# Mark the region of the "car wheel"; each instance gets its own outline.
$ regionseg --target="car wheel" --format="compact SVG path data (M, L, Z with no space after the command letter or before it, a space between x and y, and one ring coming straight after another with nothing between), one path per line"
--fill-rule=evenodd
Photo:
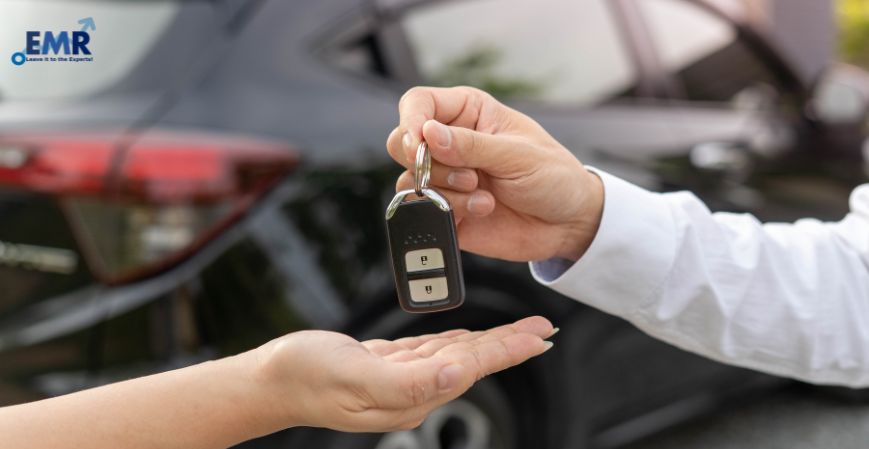
M366 433L345 433L321 429L295 429L250 442L243 446L247 448L304 447L313 447L325 449L512 449L518 449L515 421L505 391L490 377L479 382L461 397L432 412L420 426L414 429L380 434Z
M463 397L449 403L436 410L416 429L384 434L376 444L373 449L514 449L516 445L515 438L511 435L512 417L505 411L509 410L504 394L487 379L477 385Z

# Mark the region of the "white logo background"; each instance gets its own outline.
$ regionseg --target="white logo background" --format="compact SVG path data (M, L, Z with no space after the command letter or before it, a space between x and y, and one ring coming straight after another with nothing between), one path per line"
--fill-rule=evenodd
M172 2L97 2L55 0L49 1L0 2L0 101L20 99L61 98L87 96L115 82L138 62L170 23L179 7ZM81 31L83 26L78 20L92 16L97 30L89 29L90 41L87 46L93 58L93 62L27 62L18 67L11 62L12 53L24 51L27 31Z

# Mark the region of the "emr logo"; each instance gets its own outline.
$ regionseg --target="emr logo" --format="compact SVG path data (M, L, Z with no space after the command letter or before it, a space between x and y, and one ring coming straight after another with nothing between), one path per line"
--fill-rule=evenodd
M92 54L88 46L90 39L89 29L95 30L96 28L93 18L89 17L78 21L84 27L79 31L27 31L25 38L25 50L21 52L14 52L10 61L15 65L22 66L26 61L49 62L83 62L92 61L93 57L86 57ZM51 54L55 56L46 56ZM75 57L80 55L84 57Z
M70 32L62 31L56 34L50 31L44 32L42 41L40 42L40 31L28 31L26 34L26 54L29 55L49 54L50 53L67 55L72 54L76 55L81 54L90 55L91 53L87 46L90 40L89 33L82 31L77 31L71 32L72 38L70 38Z

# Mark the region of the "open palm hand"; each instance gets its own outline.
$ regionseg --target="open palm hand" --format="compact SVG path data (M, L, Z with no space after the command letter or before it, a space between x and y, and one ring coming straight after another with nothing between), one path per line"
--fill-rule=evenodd
M264 372L270 382L278 386L274 398L276 407L285 407L293 422L345 431L386 431L411 428L419 425L431 411L463 393L482 377L518 364L545 351L551 345L543 340L554 332L551 323L542 317L531 317L514 323L483 331L452 330L443 333L404 338L396 340L372 340L361 342L343 334L325 331L303 331L284 336L261 347Z

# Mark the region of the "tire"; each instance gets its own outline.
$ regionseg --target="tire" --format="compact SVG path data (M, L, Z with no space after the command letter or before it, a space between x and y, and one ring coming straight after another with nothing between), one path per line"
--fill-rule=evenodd
M505 392L501 390L493 380L484 379L459 398L434 411L420 426L415 429L381 434L358 434L344 433L320 429L301 429L285 433L290 437L276 445L274 441L260 447L346 449L519 449L514 429L514 421Z
M433 412L420 427L408 431L388 433L382 436L373 449L446 449L455 448L478 449L517 449L517 441L513 434L514 422L505 393L498 388L493 381L487 379L480 382L460 398L447 404Z

